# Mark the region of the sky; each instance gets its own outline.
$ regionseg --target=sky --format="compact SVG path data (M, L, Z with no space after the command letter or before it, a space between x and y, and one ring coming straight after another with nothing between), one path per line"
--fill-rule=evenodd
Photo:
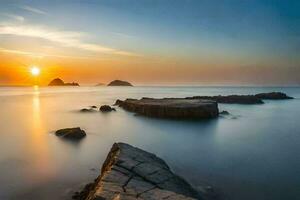
M295 0L158 0L49 0L1 0L0 17L0 85L30 85L37 82L41 85L47 85L52 79L59 77L68 82L78 82L83 85L94 85L98 83L107 83L115 79L126 80L136 85L268 85L300 85L300 1ZM31 66L38 66L41 70L39 77L34 77L29 73Z

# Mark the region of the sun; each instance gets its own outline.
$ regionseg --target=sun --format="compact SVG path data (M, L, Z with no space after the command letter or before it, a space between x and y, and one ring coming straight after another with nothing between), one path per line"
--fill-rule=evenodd
M38 76L40 73L40 68L35 66L30 69L30 73L34 76Z

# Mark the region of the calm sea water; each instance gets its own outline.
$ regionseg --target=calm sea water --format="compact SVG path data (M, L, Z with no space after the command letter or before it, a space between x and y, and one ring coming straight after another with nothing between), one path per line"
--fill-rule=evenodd
M234 87L100 87L27 88L0 87L0 199L49 200L69 199L73 191L78 190L98 176L100 168L112 144L117 141L126 142L154 153L163 158L175 172L184 177L195 186L204 185L211 185L221 191L228 199L237 200L280 200L285 199L289 200L300 199L300 123L299 119L300 109L300 88L256 88ZM271 91L283 91L297 99L282 101L268 101L263 105L219 105L220 110L228 110L232 115L208 121L180 121L155 119L138 116L120 109L115 112L106 114L96 113L78 113L79 109L93 105L112 104L118 99L148 97L183 97L197 95L237 94L251 94ZM57 137L52 133L57 129L78 126L82 128L88 133L87 137L78 143L66 142Z

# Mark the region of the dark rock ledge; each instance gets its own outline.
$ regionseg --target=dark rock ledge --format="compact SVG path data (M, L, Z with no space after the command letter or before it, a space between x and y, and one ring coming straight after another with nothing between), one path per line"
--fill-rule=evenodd
M293 99L293 97L291 97L281 92L271 92L267 93L261 93L253 95L230 95L224 96L220 95L216 96L200 96L186 97L186 99L205 99L217 101L218 103L229 104L261 104L265 103L263 101L264 99L271 100L278 100Z
M284 93L280 92L271 92L269 93L261 93L254 95L257 97L261 99L274 100L280 100L289 99L293 99L295 98L291 97Z
M219 103L230 104L263 104L264 102L259 98L254 95L233 95L223 96L220 95L216 96L200 96L186 97L186 99L204 99L213 100Z
M164 118L185 119L194 119L213 118L217 117L219 113L218 106L217 102L210 100L191 99L173 98L156 99L152 98L143 98L139 100L137 99L127 99L123 101L119 100L116 101L115 105L117 105L128 111L147 116L152 117Z
M135 199L144 200L154 200L152 199L160 200L164 199L175 200L182 200L203 199L201 194L200 194L187 182L182 178L172 172L167 164L163 160L152 154L124 143L115 143L112 147L102 167L100 176L96 179L94 183L89 184L80 192L74 194L73 199L82 200L116 200L114 199L131 200Z

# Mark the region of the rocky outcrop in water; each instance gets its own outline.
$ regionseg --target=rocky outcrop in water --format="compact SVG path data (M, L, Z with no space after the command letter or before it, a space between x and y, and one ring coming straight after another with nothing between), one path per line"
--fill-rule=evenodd
M253 95L232 95L224 96L218 95L220 96L200 96L186 97L186 99L205 99L217 101L218 103L231 104L263 104L264 102L259 98Z
M57 130L55 133L55 135L66 139L77 140L84 138L86 135L85 131L80 128L81 127L78 127L74 128L68 128Z
M269 93L261 93L254 95L257 97L261 99L274 100L280 100L289 99L293 99L293 97L291 97L284 93L280 92L271 92Z
M217 117L219 113L218 110L218 106L217 102L209 100L190 99L170 98L159 99L147 98L143 98L139 100L135 99L127 99L123 101L119 100L116 101L115 105L117 105L128 111L147 116L152 117L164 118L183 119L195 119L212 118Z
M112 147L101 169L101 175L94 181L96 182L87 185L84 190L74 195L72 199L83 200L115 200L119 199L124 200L132 200L136 199L143 200L183 200L202 199L200 194L187 182L182 178L172 172L169 167L164 161L153 154L150 153L124 143L115 143Z
M272 92L268 93L261 93L254 95L232 95L224 96L220 95L216 96L200 96L186 97L186 99L207 99L217 101L218 103L231 104L264 104L263 99L274 100L280 100L289 99L293 99L293 97L288 96L284 93L280 92Z
M126 81L119 80L115 80L111 82L106 86L134 86L132 84Z
M229 115L230 113L228 111L224 110L218 113L221 115Z
M107 112L116 111L116 109L111 107L112 106L106 105L102 105L99 110L99 111L103 112Z
M84 108L80 110L80 112L85 113L95 112L97 111L93 108Z
M53 79L48 85L49 86L79 86L79 84L74 82L70 83L64 83L64 81L59 78L55 78L57 79Z

